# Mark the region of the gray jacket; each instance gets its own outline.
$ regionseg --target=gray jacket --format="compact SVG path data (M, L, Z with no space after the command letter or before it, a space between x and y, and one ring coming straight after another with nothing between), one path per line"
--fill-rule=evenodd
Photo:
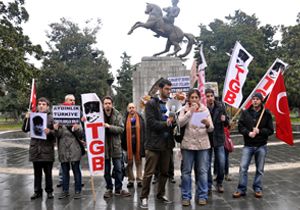
M105 159L114 158L122 158L121 136L124 130L124 126L122 118L122 116L114 107L112 113L111 117L107 117L104 112L105 123L108 123L110 126L110 128L105 128Z
M80 161L82 155L80 146L74 135L76 135L78 139L80 139L82 135L82 128L80 128L72 133L71 127L69 128L63 125L64 126L59 126L59 129L55 131L55 135L57 136L58 154L59 161L62 163L65 162L69 162Z

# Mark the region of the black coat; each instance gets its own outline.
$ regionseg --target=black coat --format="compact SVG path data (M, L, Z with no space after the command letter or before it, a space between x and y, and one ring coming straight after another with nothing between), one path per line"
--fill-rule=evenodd
M146 128L146 140L144 145L146 150L161 151L165 151L165 150L174 148L175 144L173 135L173 131L174 127L168 127L167 122L162 120L162 114L160 109L159 100L158 98L153 98L146 104L145 108Z
M53 126L54 122L52 115L49 113L47 113L47 128L49 128L51 132L47 135L47 139L45 140L35 138L31 138L30 142L29 155L29 161L35 162L42 161L47 161L54 162L54 146L56 138L55 138ZM22 129L25 133L26 132L30 131L30 120L28 119L27 127L26 128L26 123L27 119L24 119Z
M269 111L270 110L265 110L261 121L258 127L260 131L259 132L254 138L249 138L249 134L253 129L256 125L263 108L258 112L254 111L251 105L251 107L250 108L242 112L241 116L238 123L238 127L239 131L244 137L244 144L245 146L258 147L267 144L268 136L272 135L274 132L272 117Z
M214 107L212 110L210 109L209 108L212 119L214 127L214 128L213 132L208 133L209 135L210 142L212 147L218 147L224 145L225 137L224 130L224 126L228 126L229 124L229 119L226 113L225 107L220 102L216 101L215 102ZM221 120L221 115L225 115L226 117L226 119L223 123Z
M140 120L140 144L141 144L140 148L140 153L141 157L145 157L145 151L144 147L145 137L145 123L143 117L138 113L137 113ZM125 119L124 117L124 131L122 135L121 141L122 145L122 149L126 151L127 151L127 147L126 130L126 125L127 119L129 115L127 112Z

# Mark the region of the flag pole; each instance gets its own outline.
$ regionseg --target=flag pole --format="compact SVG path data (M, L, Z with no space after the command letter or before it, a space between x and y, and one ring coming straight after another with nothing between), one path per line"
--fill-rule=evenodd
M33 95L34 83L35 81L33 77L32 82L31 93L29 106L28 109L28 113L31 109L32 99ZM29 118L26 118L25 129L27 129Z
M93 196L93 200L95 204L96 202L96 195L94 185L94 180L92 174L91 176L91 185Z
M230 130L234 128L235 128L236 124L236 119L237 117L240 113L242 109L243 108L239 108L238 110L232 118L230 122Z
M257 129L262 119L262 117L265 111L265 107L264 107L261 113L258 121L255 127Z

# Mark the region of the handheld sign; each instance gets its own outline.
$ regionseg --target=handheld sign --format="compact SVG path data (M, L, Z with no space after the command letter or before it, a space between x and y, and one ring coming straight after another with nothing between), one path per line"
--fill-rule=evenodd
M53 117L54 121L62 125L67 125L80 124L80 106L72 106L58 105L54 105L52 109Z
M44 131L47 127L47 114L45 113L32 113L34 112L30 113L30 136L31 138L35 138L45 140L47 139L47 137Z
M81 94L82 101L83 115L86 120L84 124L85 128L85 134L87 146L88 156L89 168L91 176L99 173L100 172L104 171L105 153L105 132L104 123L103 110L101 101L95 93L88 93L86 94Z

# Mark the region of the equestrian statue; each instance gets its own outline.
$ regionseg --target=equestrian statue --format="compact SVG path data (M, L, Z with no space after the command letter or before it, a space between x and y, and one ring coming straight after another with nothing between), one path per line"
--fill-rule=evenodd
M174 25L174 19L179 15L180 10L177 6L179 0L172 0L172 7L162 8L167 14L164 16L161 8L155 4L147 3L145 13L149 15L148 21L144 23L138 21L133 25L128 33L128 35L132 34L134 30L140 27L144 28L149 29L156 33L154 36L157 37L163 37L167 38L166 47L164 51L154 54L153 56L158 56L165 53L169 52L172 45L174 46L174 52L168 54L167 56L175 56L177 57L177 53L181 50L180 44L183 40L184 37L186 37L188 41L187 48L186 46L186 51L182 54L178 56L180 58L187 56L190 52L192 48L193 44L196 44L196 40L194 36L189 33L185 33L178 27Z

